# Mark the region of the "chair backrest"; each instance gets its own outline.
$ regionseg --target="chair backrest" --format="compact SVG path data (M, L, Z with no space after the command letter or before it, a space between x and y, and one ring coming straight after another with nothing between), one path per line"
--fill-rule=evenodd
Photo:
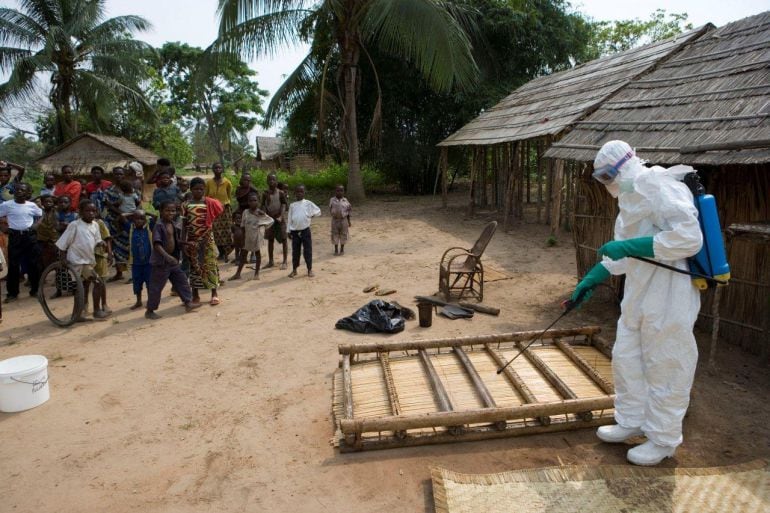
M474 245L469 252L474 255L477 259L481 257L495 232L498 224L497 221L492 221L486 225L480 236Z

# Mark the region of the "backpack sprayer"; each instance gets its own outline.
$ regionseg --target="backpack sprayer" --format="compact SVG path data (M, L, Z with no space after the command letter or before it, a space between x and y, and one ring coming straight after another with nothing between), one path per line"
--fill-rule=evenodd
M687 259L689 272L648 258L633 256L632 258L682 274L690 275L694 284L699 290L704 290L718 286L726 286L730 278L730 269L727 261L726 254L718 213L714 196L706 193L696 172L692 172L684 176L683 181L693 194L694 203L699 214L698 218L703 240L703 244L700 251L694 256Z

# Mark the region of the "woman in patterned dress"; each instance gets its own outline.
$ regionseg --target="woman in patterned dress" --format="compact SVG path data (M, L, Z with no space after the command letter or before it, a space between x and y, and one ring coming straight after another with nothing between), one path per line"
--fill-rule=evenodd
M217 290L220 281L217 260L217 250L213 233L213 228L216 218L223 214L223 206L218 200L205 196L205 183L203 179L197 177L191 180L190 190L193 197L182 205L183 224L183 248L185 259L184 268L188 273L193 296L192 303L200 303L200 299L198 289L211 289L211 299L209 303L213 306L219 304Z

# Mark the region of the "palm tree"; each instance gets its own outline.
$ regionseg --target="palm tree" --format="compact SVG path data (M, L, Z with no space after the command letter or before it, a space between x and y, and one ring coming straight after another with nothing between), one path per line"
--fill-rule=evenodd
M148 44L130 38L131 32L148 30L150 23L138 16L122 16L105 19L105 0L19 0L20 9L0 8L0 71L10 74L7 82L0 84L0 108L29 99L40 84L39 75L50 75L49 98L56 114L56 136L58 144L78 134L78 113L85 113L97 126L106 121L119 102L129 102L139 109L152 110L137 86L147 73L143 57L153 50Z
M306 0L219 0L220 27L218 40L211 46L215 51L224 53L235 52L247 58L276 51L279 47L300 41L314 41L321 38L329 49L324 67L320 69L316 66L311 52L287 80L279 92L284 98L295 84L311 82L310 77L322 75L321 83L325 85L325 76L328 63L335 58L338 72L336 87L340 89L341 127L348 152L348 196L355 201L365 198L359 159L359 141L356 109L361 77L358 72L359 60L368 57L367 47L378 47L382 52L402 58L414 65L435 90L443 92L455 87L468 88L475 80L477 69L471 53L471 45L462 26L467 20L463 11L454 4L440 0L323 0L308 9ZM268 114L276 111L276 103L282 100L277 93L268 109Z

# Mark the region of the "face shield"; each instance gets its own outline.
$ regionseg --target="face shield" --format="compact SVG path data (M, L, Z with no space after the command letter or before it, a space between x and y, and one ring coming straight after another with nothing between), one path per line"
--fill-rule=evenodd
M619 172L619 169L634 156L633 150L630 150L615 163L604 165L596 168L592 174L592 177L604 185L607 186L611 185L615 180Z

